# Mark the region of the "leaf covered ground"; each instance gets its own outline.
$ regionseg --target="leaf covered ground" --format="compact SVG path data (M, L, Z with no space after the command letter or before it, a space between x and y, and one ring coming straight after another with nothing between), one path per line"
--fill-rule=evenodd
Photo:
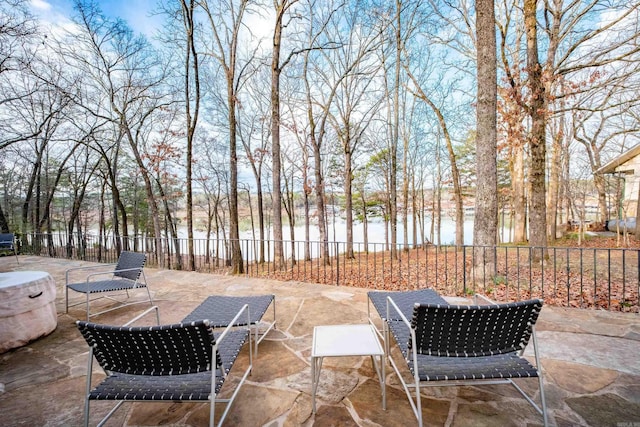
M433 288L444 295L467 296L477 293L482 293L497 301L512 301L530 298L542 298L546 304L557 306L604 309L616 311L639 312L638 292L640 286L639 261L640 242L631 238L627 243L614 236L599 237L590 236L580 242L571 238L560 240L537 261L528 247L499 248L493 261L487 266L474 268L479 253L469 246L460 251L453 247L428 246L399 251L395 257L388 251L355 253L349 258L346 250L331 256L325 264L319 259L287 261L287 268L276 270L271 262L247 265L247 273L252 276L268 277L281 280L303 281L381 290L404 290L424 288Z

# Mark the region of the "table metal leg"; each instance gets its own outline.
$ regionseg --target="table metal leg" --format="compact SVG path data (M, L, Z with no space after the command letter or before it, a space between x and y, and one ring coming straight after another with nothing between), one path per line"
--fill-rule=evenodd
M381 359L376 361L376 356L371 355L371 359L376 373L378 375L379 383L381 388L382 398L382 404L383 410L386 410L386 390L385 363L386 359L384 354L377 356Z
M316 412L316 404L315 400L318 386L319 382L320 373L323 360L323 357L311 357L311 365L312 387L312 413L315 414Z

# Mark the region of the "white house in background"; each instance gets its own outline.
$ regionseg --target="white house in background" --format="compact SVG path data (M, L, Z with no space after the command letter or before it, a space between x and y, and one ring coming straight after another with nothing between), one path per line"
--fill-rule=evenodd
M624 181L623 211L622 215L627 218L636 218L637 212L638 201L640 190L640 143L634 147L623 153L619 156L615 158L605 165L601 167L598 171L604 174L620 174Z

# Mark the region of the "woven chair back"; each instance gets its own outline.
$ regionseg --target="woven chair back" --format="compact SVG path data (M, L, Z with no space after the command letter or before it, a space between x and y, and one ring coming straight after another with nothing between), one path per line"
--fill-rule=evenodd
M134 281L138 279L141 274L146 261L146 254L142 253L123 251L120 255L116 266L114 276L120 277ZM128 270L130 271L118 271L120 270ZM138 269L136 270L131 270L132 269Z
M542 300L535 299L519 302L480 306L416 304L413 312L412 325L415 329L417 353L445 357L475 357L509 353L524 350L531 336L533 326L536 322L542 306ZM409 340L409 349L413 345Z
M199 321L186 324L177 324L156 326L122 327L103 325L78 320L77 326L86 341L93 349L94 355L101 367L107 371L138 375L175 375L202 372L211 370L212 345L216 342L208 321ZM217 352L217 368L223 364Z
M13 250L14 240L14 234L12 233L0 233L0 249L11 250Z

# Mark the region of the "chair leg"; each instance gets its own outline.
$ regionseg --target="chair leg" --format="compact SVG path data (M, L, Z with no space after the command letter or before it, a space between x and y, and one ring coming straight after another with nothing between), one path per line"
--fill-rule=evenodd
M84 418L84 425L85 427L89 427L89 411L90 401L87 395L85 398Z
M141 274L144 281L145 286L151 306L153 306L153 302L151 294L149 288L147 284L146 275L144 274L144 270L142 270Z
M215 419L215 394L213 394L210 403L210 420L209 425L210 427L214 427Z
M534 355L536 364L536 368L538 372L538 377L540 393L541 407L543 419L544 426L547 427L548 425L548 421L546 403L544 392L542 368L539 356L536 333L535 324L532 328L532 342L534 351Z
M274 323L273 321L274 329L277 329L276 316L276 300L274 296L273 303L273 315Z
M148 286L145 286L146 289L148 294L149 300L152 307L153 305L153 301Z
M84 415L84 423L85 427L89 427L89 417L90 403L89 396L91 389L92 376L93 354L93 348L90 348L89 351L88 360L87 377L85 398Z
M540 394L541 404L543 419L543 423L545 427L549 426L548 425L548 421L547 412L546 402L544 393L543 380L541 371L539 368L539 378L538 376L539 382Z
M416 407L417 411L418 425L419 427L423 427L423 423L421 405L421 400L420 385L419 387L420 382L419 378L416 374L415 380L416 378L415 387Z
M87 317L87 321L90 321L90 291L89 293L88 288L87 286L86 299L86 303Z
M216 391L216 367L213 361L213 366L211 370L212 372L211 382L210 401L210 414L209 427L214 427L215 419L215 413ZM217 350L217 346L214 346L212 350L212 358L211 360L215 361L217 358L216 354Z

